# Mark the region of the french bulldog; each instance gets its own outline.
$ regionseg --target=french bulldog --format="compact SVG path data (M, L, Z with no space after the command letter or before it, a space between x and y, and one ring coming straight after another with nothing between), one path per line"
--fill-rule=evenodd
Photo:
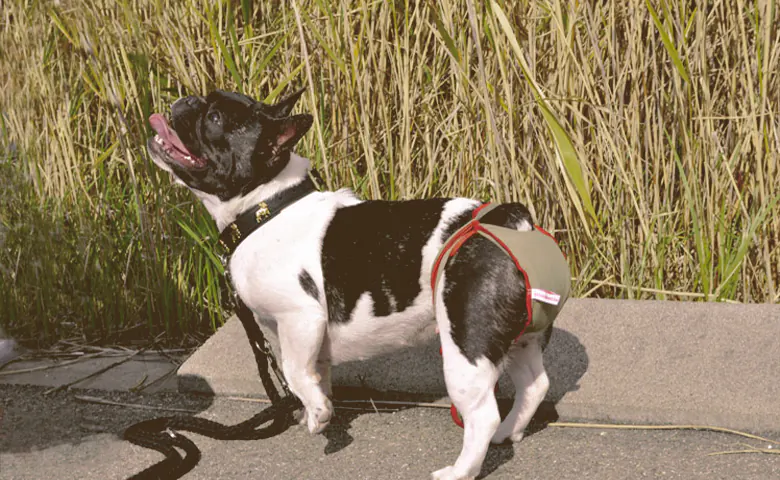
M228 263L234 289L258 320L278 333L282 370L292 392L300 399L305 408L303 421L313 435L324 430L332 418L330 366L342 362L360 360L431 339L439 332L447 392L465 422L462 451L454 463L431 474L434 479L468 479L478 476L490 442L518 441L550 386L541 355L551 329L533 333L523 331L530 316L527 279L510 256L492 240L477 234L461 241L456 255L447 257L437 282L431 283L437 258L446 241L471 221L481 202L466 198L441 198L399 201L362 201L349 189L307 192L237 243ZM200 199L222 232L228 230L243 213L271 203L308 180L310 162L292 150L312 125L312 115L291 113L303 91L299 91L270 106L238 93L216 91L204 96L186 96L172 104L170 115L154 114L148 119L156 134L146 145L154 162ZM535 230L529 210L517 202L498 205L481 218L481 223L522 232ZM501 421L494 391L500 372L507 371L517 391L510 413Z

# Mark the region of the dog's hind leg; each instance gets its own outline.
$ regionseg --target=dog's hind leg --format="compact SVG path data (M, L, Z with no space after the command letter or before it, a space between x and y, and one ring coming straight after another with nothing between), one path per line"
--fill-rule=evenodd
M494 388L499 375L499 370L491 361L484 357L477 360L475 364L470 363L460 352L454 343L443 341L443 354L445 379L449 396L463 418L464 426L464 436L462 450L454 465L435 472L432 477L437 480L457 480L474 478L478 475L487 452L491 438L499 424L500 417L494 393Z
M543 364L541 343L543 339L543 334L531 334L521 338L518 343L511 348L505 363L505 368L515 386L516 390L513 407L491 439L492 443L501 443L508 438L515 442L520 441L523 437L525 429L547 393L550 383Z
M305 417L308 428L311 433L320 433L330 422L333 412L332 404L322 388L322 377L318 367L318 361L328 323L322 318L307 318L300 315L292 315L288 317L277 318L278 332L281 350L282 364L282 370L291 390L303 403L305 410Z
M499 369L494 363L484 356L477 358L473 363L466 358L453 340L448 327L449 320L439 321L440 328L445 379L447 390L451 400L463 418L464 424L464 437L461 452L455 463L431 474L434 480L459 480L475 478L479 473L492 437L500 422L500 416L494 392L494 388L500 373ZM445 315L443 305L436 315Z

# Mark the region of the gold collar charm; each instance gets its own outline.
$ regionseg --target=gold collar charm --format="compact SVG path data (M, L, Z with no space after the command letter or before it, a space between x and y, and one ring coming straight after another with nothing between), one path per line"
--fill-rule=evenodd
M270 210L265 202L260 202L258 205L258 209L255 214L255 218L257 223L262 223L263 219L267 217L271 214Z
M237 244L241 237L241 233L238 227L235 223L230 224L231 232L231 237L234 244Z

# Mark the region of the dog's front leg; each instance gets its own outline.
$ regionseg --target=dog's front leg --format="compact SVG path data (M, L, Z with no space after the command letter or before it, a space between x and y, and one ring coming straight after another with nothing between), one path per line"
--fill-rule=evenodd
M327 397L332 398L332 393L331 370L332 362L327 337L327 331L321 348L319 357L316 363L316 372L320 379L320 389Z
M304 407L304 415L309 431L314 434L322 432L329 423L333 412L332 404L321 386L322 374L318 372L318 361L327 327L326 319L318 316L314 317L296 314L277 317L278 333L281 351L282 363L282 370L291 390L301 401Z

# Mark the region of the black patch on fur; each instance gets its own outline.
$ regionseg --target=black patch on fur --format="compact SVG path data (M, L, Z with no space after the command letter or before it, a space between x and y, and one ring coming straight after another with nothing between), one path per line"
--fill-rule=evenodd
M522 274L504 250L482 236L474 236L464 243L455 257L450 260L445 267L446 283L443 293L444 300L451 326L451 333L455 343L467 359L473 364L483 355L494 364L498 364L505 355L514 339L521 331L528 317L526 305L526 286ZM484 216L482 222L513 228L522 220L532 223L531 215L522 204L503 204Z
M315 283L308 271L302 270L299 274L298 279L301 286L305 293L312 297L319 302L319 292Z
M374 316L386 316L397 311L404 311L420 293L419 279L422 265L422 249L439 222L442 210L448 199L431 199L394 202L380 201L370 201L337 210L324 236L322 247L322 264L325 294L330 322L347 323L360 296L368 291L374 302Z

